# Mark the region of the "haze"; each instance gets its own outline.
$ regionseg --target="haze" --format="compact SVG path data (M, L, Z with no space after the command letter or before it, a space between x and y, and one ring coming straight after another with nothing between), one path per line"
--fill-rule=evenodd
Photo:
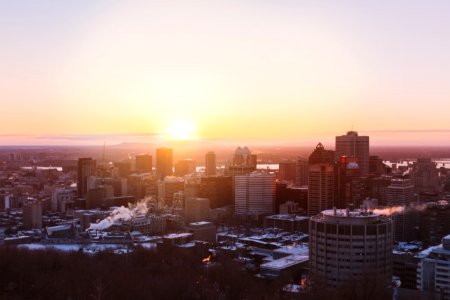
M368 3L357 1L279 1L0 1L0 105L0 144L101 144L105 139L113 143L178 138L197 140L254 140L277 143L281 142L314 144L320 139L331 142L335 135L343 134L353 126L362 134L370 135L372 144L449 144L450 79L450 3L446 1L379 1ZM172 132L177 124L188 124L189 131Z

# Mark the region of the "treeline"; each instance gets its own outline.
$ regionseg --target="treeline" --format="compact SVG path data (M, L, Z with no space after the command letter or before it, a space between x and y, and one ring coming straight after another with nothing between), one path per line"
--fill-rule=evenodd
M120 255L108 252L101 252L92 256L79 252L62 252L54 250L30 250L11 247L0 247L0 300L46 299L79 300L174 299L222 300L231 299L265 300L272 299L294 299L309 300L322 299L369 300L390 299L392 294L385 284L372 278L357 278L333 291L329 291L319 282L310 287L309 292L295 295L281 292L283 286L293 278L283 278L273 281L257 278L240 263L225 255L217 257L212 263L206 265L200 262L198 256L180 256L173 253L164 253L138 248L132 253Z
M0 299L63 299L67 300L128 299L277 299L279 288L276 284L257 280L242 267L242 265L225 256L218 261L207 265L200 263L197 258L183 258L172 255L157 253L143 249L138 249L129 254L121 255L106 252L90 255L79 252L60 252L53 250L29 250L6 247L0 249Z

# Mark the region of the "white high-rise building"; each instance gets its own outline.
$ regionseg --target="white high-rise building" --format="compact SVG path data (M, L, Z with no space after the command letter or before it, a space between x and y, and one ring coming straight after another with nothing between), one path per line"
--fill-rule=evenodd
M243 175L235 176L234 180L235 198L235 214L240 215L250 215L269 214L273 213L275 194L275 177L273 174L260 172L254 172L248 175Z

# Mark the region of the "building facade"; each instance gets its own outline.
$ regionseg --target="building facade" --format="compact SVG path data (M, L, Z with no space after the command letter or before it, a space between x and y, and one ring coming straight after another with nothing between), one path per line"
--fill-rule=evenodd
M240 215L249 215L272 214L274 210L275 190L275 177L273 174L260 172L254 172L248 175L235 176L234 180L235 196L235 214Z
M330 154L330 152L324 149L323 145L319 143L309 158L308 165L308 215L315 215L326 209L332 208L334 204L334 162L333 158Z
M78 159L77 170L77 188L78 196L80 197L84 197L88 189L87 186L87 180L89 176L95 176L96 174L96 161L91 158L80 158Z
M379 281L387 285L392 279L393 224L391 219L380 215L362 212L339 209L326 210L310 219L310 238L309 242L310 272L313 279L323 282L330 287L336 287L348 281L366 278Z
M162 179L167 176L171 176L173 173L173 150L170 148L160 148L156 149L156 172L160 179Z
M136 155L136 165L135 169L139 172L150 173L152 172L152 156L148 154L139 154L141 155Z
M392 179L391 183L388 187L388 194L387 205L391 207L398 206L409 207L410 205L414 205L415 200L414 191L414 187L409 179ZM393 217L394 221L395 229L395 241L409 241L414 240L418 233L413 231L416 230L418 219L417 212L413 211L408 211L401 214L397 214Z
M344 155L355 160L360 167L362 176L367 176L369 172L369 136L359 136L356 131L349 131L346 135L336 136L335 144L336 148L335 156L336 162Z
M205 175L209 176L216 175L216 156L215 152L211 151L210 151L205 154Z

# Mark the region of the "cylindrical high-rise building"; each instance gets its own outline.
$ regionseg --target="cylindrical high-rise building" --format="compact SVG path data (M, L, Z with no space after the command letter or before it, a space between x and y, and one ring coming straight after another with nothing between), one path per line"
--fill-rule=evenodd
M350 211L342 209L326 210L310 219L310 239L309 243L310 271L313 280L321 281L332 288L350 280L355 280L367 278L388 284L392 279L393 224L390 218L377 214L360 211Z

